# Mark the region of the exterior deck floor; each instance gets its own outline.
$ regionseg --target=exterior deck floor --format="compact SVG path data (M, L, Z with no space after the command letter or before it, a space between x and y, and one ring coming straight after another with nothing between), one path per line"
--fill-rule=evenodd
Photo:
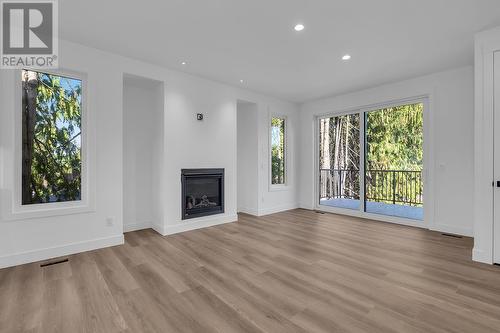
M423 207L418 207L399 204L390 204L379 202L372 202L368 201L366 204L366 212L371 213L406 218L416 220L423 220ZM348 209L358 210L361 204L360 200L340 198L333 198L329 199L325 198L320 200L320 205Z

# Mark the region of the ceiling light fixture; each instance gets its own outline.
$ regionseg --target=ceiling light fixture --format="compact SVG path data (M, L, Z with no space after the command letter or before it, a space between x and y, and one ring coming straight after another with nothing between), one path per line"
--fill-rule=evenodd
M242 79L240 79L240 83L243 83L245 81Z
M342 60L346 60L344 61L349 60L351 59L351 56L348 54L344 55L342 58Z
M186 61L182 61L181 64L182 65L187 65L187 62Z
M300 31L304 30L305 26L302 24L296 24L294 28L295 31Z

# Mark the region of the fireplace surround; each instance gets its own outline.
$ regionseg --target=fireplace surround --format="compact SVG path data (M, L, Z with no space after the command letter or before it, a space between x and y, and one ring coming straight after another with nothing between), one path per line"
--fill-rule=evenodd
M182 195L181 199L182 217L183 220L188 219L224 213L224 168L218 169L182 169L181 173Z

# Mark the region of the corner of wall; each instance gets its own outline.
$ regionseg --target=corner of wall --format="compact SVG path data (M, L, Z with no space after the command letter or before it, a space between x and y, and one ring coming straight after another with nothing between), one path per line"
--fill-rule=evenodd
M141 222L130 224L124 225L123 228L124 232L130 232L145 229L152 228L152 223L148 221L144 221L146 222Z
M474 247L472 251L472 260L478 262L491 265L493 264L493 260L492 256L488 254L484 251L475 247Z
M263 216L276 213L294 209L299 208L299 204L297 203L290 203L288 204L284 204L258 210L258 215L256 216Z

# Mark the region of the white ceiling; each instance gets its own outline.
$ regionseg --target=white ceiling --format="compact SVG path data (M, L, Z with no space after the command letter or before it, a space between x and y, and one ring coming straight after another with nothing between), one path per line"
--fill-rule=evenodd
M473 36L477 32L500 24L500 0L227 0L143 0L139 1L109 0L64 0L59 2L60 32L61 38L160 65L297 102L338 94L473 63ZM301 22L306 28L298 33L293 30L294 24ZM352 59L344 63L340 58L346 53L352 54ZM187 67L180 64L184 60L188 62Z

